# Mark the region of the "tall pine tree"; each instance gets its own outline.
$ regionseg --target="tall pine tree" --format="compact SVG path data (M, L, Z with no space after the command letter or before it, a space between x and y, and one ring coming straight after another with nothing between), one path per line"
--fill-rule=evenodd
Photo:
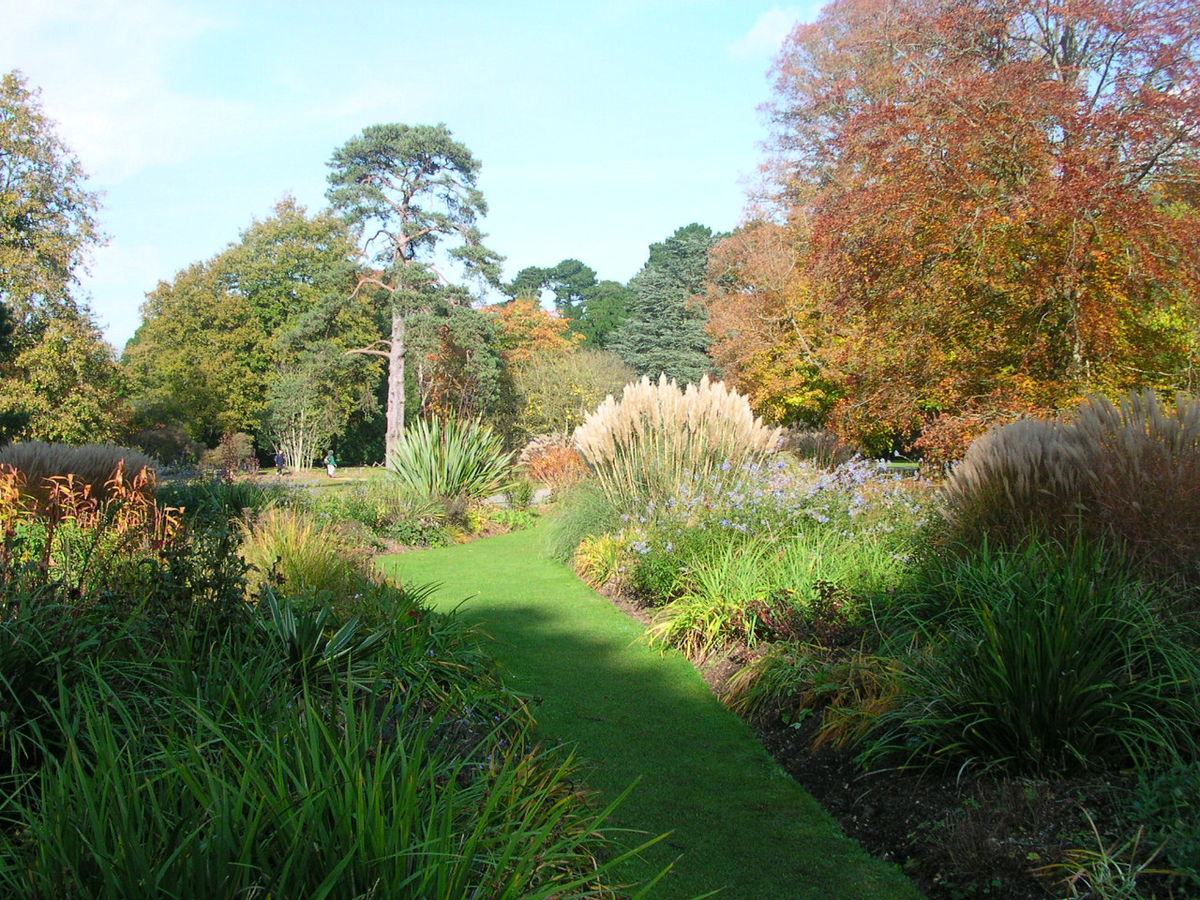
M705 328L706 315L702 305L691 301L705 292L709 253L720 236L704 225L694 223L680 228L665 241L651 245L647 262L629 283L634 295L631 315L610 337L607 345L640 375L656 378L663 373L682 384L696 382L714 367L708 353L711 339Z

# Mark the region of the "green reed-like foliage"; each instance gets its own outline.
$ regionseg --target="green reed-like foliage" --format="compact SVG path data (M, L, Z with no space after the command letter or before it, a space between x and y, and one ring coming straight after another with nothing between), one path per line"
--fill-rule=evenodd
M284 897L463 897L528 898L613 896L604 884L607 865L596 858L607 847L600 830L609 811L587 813L573 783L573 762L531 750L522 731L494 731L456 755L439 736L446 720L419 716L399 721L378 714L402 698L381 696L379 708L361 705L342 693L321 709L306 699L304 715L288 713L294 706L267 695L236 711L210 708L179 694L161 701L155 711L163 727L147 732L144 698L114 696L98 672L93 682L55 708L68 750L45 764L37 780L10 792L0 815L0 891L13 898L173 896L233 898L259 894Z
M835 590L842 599L837 614L839 621L857 622L863 614L863 597L878 596L901 581L908 564L896 554L894 544L881 535L861 535L850 539L839 532L815 528L811 533L773 544L755 543L731 533L712 534L707 541L684 543L680 562L665 598L673 597L648 629L652 639L675 646L694 658L704 658L713 650L735 642L752 646L763 638L785 637L772 633L775 619L789 621L809 640L820 640L820 633L810 634L804 624L823 614L813 611L824 593ZM664 553L647 548L646 557L667 558ZM818 633L831 623L818 623Z
M288 508L269 508L250 521L242 523L242 556L255 572L249 584L251 591L260 590L264 584L272 584L286 595L309 595L323 590L335 595L359 592L366 580L363 575L366 557L364 548L344 536L335 526L321 523L309 513Z
M306 493L276 482L225 479L217 477L202 476L194 479L173 481L161 486L159 490L160 502L168 506L182 507L191 521L222 523L276 506L303 508L310 503Z
M406 429L404 438L388 461L388 473L402 492L414 497L442 502L451 501L467 502L480 500L499 491L507 481L512 463L512 454L505 452L500 437L488 426L475 421L449 419L420 421Z
M1049 772L1190 756L1196 753L1200 669L1180 626L1163 621L1151 592L1130 574L1127 564L1107 547L1082 541L1066 546L1050 541L1032 541L1015 549L976 548L969 557L948 555L932 562L913 587L907 631L922 634L921 651L910 658L902 702L883 717L864 758L875 759L897 749L920 758L1029 772Z

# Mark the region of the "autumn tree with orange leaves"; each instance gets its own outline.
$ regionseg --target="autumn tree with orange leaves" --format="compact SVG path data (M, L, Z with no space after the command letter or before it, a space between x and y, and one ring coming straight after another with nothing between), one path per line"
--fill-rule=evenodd
M576 348L584 339L584 335L569 331L570 320L542 308L537 299L530 297L518 297L508 302L487 307L486 311L495 317L498 327L498 342L502 356L510 365L520 365L528 362L537 354L565 354Z
M876 449L914 444L932 455L953 455L972 435L998 419L1060 407L1086 392L1115 392L1129 387L1194 388L1200 272L1200 215L1195 201L1200 147L1200 5L1182 0L1052 2L967 0L834 0L813 23L796 27L777 59L768 217L731 237L717 255L710 307L716 357L740 385L773 384L759 404L783 422L830 401L829 423Z

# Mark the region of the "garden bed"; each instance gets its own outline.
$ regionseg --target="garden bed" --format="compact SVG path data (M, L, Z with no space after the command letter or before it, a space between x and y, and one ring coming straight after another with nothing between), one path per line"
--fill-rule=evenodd
M977 897L1032 900L1070 896L1063 882L1073 873L1063 860L1080 846L1079 836L1090 832L1089 814L1101 829L1115 809L1114 799L1132 785L1091 778L1044 780L1029 778L977 776L971 773L919 772L894 768L863 772L847 750L812 749L818 720L814 716L792 727L777 721L749 721L764 747L838 822L844 831L873 855L898 865L932 900L960 900ZM732 677L761 652L739 647L714 656L698 667L715 694L721 697ZM1172 892L1166 880L1143 874L1137 882L1141 893L1115 895L1139 898L1177 898L1189 895ZM628 615L647 625L653 618L653 610L619 592L610 590L601 592ZM1112 849L1121 839L1105 834L1105 847ZM1143 860L1155 848L1140 848Z

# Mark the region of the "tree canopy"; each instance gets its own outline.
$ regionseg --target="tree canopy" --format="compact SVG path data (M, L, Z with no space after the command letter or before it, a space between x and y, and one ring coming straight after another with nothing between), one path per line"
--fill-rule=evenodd
M0 76L0 303L8 307L15 321L17 343L35 340L37 330L62 307L77 308L69 290L90 249L101 239L94 218L98 205L97 195L87 189L85 176L77 159L58 138L40 106L37 92L29 88L21 73L13 71Z
M19 72L0 75L0 443L16 438L85 442L110 441L121 433L125 417L122 381L112 353L86 307L73 293L77 272L84 264L89 250L101 241L94 217L98 206L97 195L88 189L80 163L54 132L53 125L42 112L36 91L30 89Z
M486 248L477 222L488 210L477 183L480 164L464 145L454 139L445 125L382 124L369 127L335 151L330 161L328 199L360 232L377 269L359 280L358 290L382 290L390 299L389 335L355 351L388 359L386 456L389 460L403 432L406 405L405 374L408 321L418 315L446 314L447 308L463 303L465 293L438 268L440 258L460 266L467 277L498 285L501 258Z
M1163 389L1187 387L1196 355L1196 294L1200 273L1197 209L1189 199L1200 153L1199 7L1183 0L1064 2L834 0L812 24L798 26L783 47L775 72L772 227L785 228L788 239L775 249L796 262L782 292L741 286L714 298L718 305L788 302L796 323L782 365L836 386L831 421L845 434L882 446L918 441L929 451L955 444L997 418L1054 408L1087 391L1112 392L1147 383ZM724 321L720 356L741 358L733 346L742 334L714 307L714 321Z
M641 376L657 377L663 373L683 384L697 381L714 367L707 351L712 341L705 329L706 314L700 298L705 292L709 253L719 237L706 226L695 223L680 228L666 240L650 245L648 262L628 284L633 294L629 317L610 334L607 345Z
M343 428L356 411L370 407L379 366L363 358L337 366L328 357L343 358L345 350L375 335L379 311L370 309L369 296L356 305L342 302L353 290L357 276L357 249L343 220L327 214L313 216L289 197L278 204L269 218L253 222L235 243L206 262L194 264L150 293L143 307L143 323L125 349L124 359L135 385L134 402L145 424L168 422L182 424L193 437L211 444L224 433L242 431L270 439L270 411L279 409L280 397L321 396L321 413ZM283 383L305 384L305 392L280 390Z

